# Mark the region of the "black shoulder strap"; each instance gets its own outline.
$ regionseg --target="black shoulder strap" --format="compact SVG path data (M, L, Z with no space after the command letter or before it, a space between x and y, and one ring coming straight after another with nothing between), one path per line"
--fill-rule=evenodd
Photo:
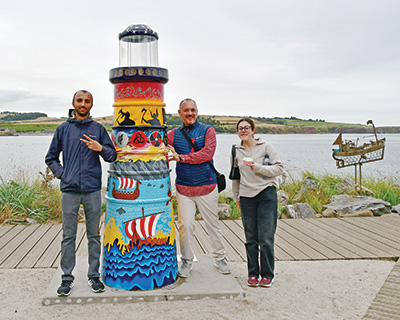
M183 124L180 128L180 130L188 142L191 146L196 152L200 150L199 149L195 143L193 143L184 129L184 128ZM210 162L207 162L210 166L214 172L216 176L220 175L220 174L215 168L213 164L209 161Z
M231 152L232 156L232 166L234 165L236 153L236 145L234 144L233 143Z
M182 127L181 125L180 130L188 142L191 146L196 152L200 150L199 149L196 144L193 143L189 137L184 129L183 125Z

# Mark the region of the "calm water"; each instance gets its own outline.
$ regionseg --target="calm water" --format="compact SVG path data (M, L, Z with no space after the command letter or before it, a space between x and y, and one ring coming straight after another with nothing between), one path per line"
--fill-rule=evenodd
M277 150L286 168L295 176L301 172L306 170L316 174L328 173L340 176L354 175L354 167L338 169L332 156L332 142L336 139L337 134L310 135L289 134L285 135L257 135L271 143ZM30 179L37 177L39 171L45 170L44 158L51 140L52 136L18 136L14 137L0 137L0 176L7 181L19 175L23 175ZM400 177L399 161L400 157L400 134L387 134L385 136L387 141L384 160L366 164L362 166L362 173L364 177ZM229 171L229 160L232 144L239 142L238 136L231 134L219 134L217 138L217 150L214 159L216 168L228 177ZM108 164L103 162L103 185L106 185ZM351 134L344 134L343 138L355 141L361 135ZM174 180L174 169L170 177ZM366 136L367 140L374 137Z

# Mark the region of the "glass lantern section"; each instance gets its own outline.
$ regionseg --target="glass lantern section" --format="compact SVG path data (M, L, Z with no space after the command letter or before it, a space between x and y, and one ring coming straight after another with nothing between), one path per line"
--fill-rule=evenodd
M119 44L120 42L119 51L119 67L132 66L151 66L158 67L158 40L154 36L146 35L129 35L121 38Z

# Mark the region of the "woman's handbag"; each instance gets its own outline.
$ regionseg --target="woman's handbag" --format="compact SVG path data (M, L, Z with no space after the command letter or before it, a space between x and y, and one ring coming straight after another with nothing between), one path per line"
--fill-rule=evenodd
M210 162L208 162L209 166L211 167L214 172L217 182L218 193L222 192L226 187L226 179L224 175L225 174L220 173L215 169L214 165ZM182 126L180 129L182 133L191 146L195 151L198 151L199 149L196 144L193 143L190 139Z
M230 171L229 178L231 180L240 180L240 172L239 167L235 167L234 165L236 153L236 145L232 145L232 166Z

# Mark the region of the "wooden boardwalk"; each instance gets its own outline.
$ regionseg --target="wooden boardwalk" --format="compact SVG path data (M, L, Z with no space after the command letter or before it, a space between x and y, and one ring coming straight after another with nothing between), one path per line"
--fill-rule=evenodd
M276 260L281 261L361 259L397 259L400 255L400 216L391 215L383 217L314 219L289 219L279 220L275 244L275 252ZM61 224L48 224L26 225L4 225L0 226L0 269L43 268L57 268L60 260ZM229 261L246 261L244 241L244 233L241 221L223 220L221 225ZM195 254L210 254L212 250L203 221L197 221L195 235ZM77 242L77 254L83 256L87 255L87 242L84 224L80 223L78 227Z
M400 215L387 215L382 217L307 219L279 219L275 242L275 258L279 261L345 260L350 259L380 259L397 260L400 256ZM0 225L0 269L12 269L57 268L59 264L62 232L60 224L50 224L24 225ZM400 319L400 259L390 274L365 315L363 319ZM244 241L244 231L240 220L221 220L221 225L227 253L227 259L231 261L246 261ZM196 221L195 240L195 254L210 254L212 250L203 221ZM78 256L87 256L87 241L84 223L79 223L78 228L76 250Z

